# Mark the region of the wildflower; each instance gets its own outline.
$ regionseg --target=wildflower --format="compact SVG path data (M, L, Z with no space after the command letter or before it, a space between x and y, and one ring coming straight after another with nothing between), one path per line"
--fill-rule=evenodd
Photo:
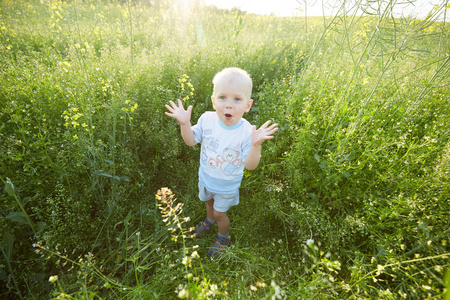
M284 292L272 279L271 284L271 285L274 291L274 294L273 294L271 299L282 299L284 295Z
M178 297L182 299L186 297L189 297L189 293L190 292L186 291L184 288L180 290L178 294Z
M76 133L73 137L74 139L78 139L78 137Z
M51 283L55 283L58 279L58 275L53 275L55 276L50 276L48 281Z

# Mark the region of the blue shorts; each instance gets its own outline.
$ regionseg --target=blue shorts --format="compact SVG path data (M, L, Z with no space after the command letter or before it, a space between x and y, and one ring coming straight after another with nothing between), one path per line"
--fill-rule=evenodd
M203 185L200 180L198 185L199 189L199 198L200 200L205 202L210 200L214 197L214 210L218 211L219 212L227 212L230 207L234 206L239 204L239 191L236 192L232 194L218 194L208 191L204 185Z

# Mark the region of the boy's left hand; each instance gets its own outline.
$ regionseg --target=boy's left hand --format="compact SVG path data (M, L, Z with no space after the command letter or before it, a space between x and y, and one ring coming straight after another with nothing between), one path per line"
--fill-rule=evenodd
M277 125L279 124L275 123L270 126L269 125L271 121L270 120L266 122L257 130L256 131L256 126L253 126L252 131L251 138L252 136L252 145L257 146L261 145L264 140L272 139L275 137L271 135L274 134L278 129Z

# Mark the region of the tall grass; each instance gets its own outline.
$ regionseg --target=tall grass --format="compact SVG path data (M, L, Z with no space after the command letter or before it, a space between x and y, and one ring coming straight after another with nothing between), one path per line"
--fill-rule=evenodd
M1 1L0 6L0 177L4 186L0 201L2 234L0 270L1 296L11 298L118 299L212 298L330 298L343 299L440 298L448 288L450 152L449 131L449 26L439 20L448 13L448 0L433 9L425 20L392 15L398 1L348 1L337 7L332 17L281 18L250 15L237 10L225 11L209 7L192 8L188 14L175 8L135 1L110 2L88 1ZM204 207L197 198L198 149L184 146L177 126L163 115L165 103L178 98L194 106L193 120L211 108L212 76L226 66L238 66L247 70L254 80L253 109L245 117L254 125L273 118L280 126L275 139L264 145L260 168L244 174L239 209L229 211L234 245L217 260L209 261L205 255L212 239L191 239L188 228L204 217Z

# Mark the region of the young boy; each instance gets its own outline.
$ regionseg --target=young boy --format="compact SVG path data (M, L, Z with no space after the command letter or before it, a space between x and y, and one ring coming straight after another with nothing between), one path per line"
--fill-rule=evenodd
M211 98L215 112L205 112L199 119L197 124L191 127L190 119L193 107L189 106L185 111L182 101L178 99L178 106L172 101L166 107L169 111L164 114L175 119L180 123L182 137L187 146L193 146L201 142L200 166L198 171L199 179L199 198L206 203L207 218L195 227L195 233L197 237L203 236L210 232L216 221L218 226L218 233L215 244L208 250L208 256L217 257L224 250L224 246L230 246L229 226L230 222L227 213L229 207L239 204L239 189L245 167L249 170L255 169L259 165L261 150L261 145L264 140L272 139L274 134L278 129L277 124L270 125L270 120L263 124L258 130L243 118L244 113L249 112L253 102L251 98L252 82L250 77L244 70L237 68L227 68L216 74L213 80L214 90Z

